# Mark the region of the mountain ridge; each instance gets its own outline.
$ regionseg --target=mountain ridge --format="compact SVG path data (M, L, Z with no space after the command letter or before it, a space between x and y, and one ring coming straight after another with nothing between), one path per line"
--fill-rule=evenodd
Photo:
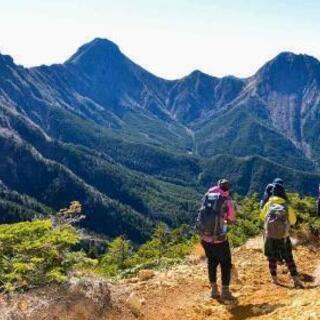
M315 194L320 176L319 170L320 160L320 61L309 56L283 52L268 62L250 77L242 79L231 76L217 78L196 70L180 79L168 80L153 75L124 55L116 44L108 40L97 38L83 46L63 64L25 68L16 64L10 56L0 54L0 153L4 154L0 168L0 178L9 189L29 196L55 210L73 200L78 194L90 214L86 226L95 231L114 236L123 233L138 241L145 239L155 224L162 221L173 227L183 222L192 223L200 195L222 172L234 185L235 191L244 194L255 191L262 192L264 185L281 173L286 180L289 189L297 189L304 194ZM36 162L32 150L39 155ZM53 167L49 165L50 161L57 164ZM38 181L32 181L32 177L38 177Z

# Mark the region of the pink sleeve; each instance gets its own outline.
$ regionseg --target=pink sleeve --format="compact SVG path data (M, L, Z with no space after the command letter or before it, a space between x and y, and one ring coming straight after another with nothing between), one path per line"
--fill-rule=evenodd
M227 206L228 210L227 215L227 220L230 222L235 222L236 220L236 216L234 207L233 203L231 199L228 199L227 202Z

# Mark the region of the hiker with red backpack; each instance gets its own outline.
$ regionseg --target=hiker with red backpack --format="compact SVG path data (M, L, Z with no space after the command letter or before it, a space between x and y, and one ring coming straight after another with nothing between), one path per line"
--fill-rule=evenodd
M295 288L303 288L303 285L299 278L299 276L292 252L292 244L289 235L290 226L295 224L297 219L296 214L292 207L289 206L288 199L281 179L276 179L277 181L273 185L271 195L261 212L261 217L264 221L264 252L268 259L269 265L269 270L274 284L279 284L277 276L277 261L285 261L286 264L290 272Z
M227 236L227 224L235 222L235 212L231 197L229 192L230 186L229 182L225 179L221 179L216 186L211 187L205 195L197 219L197 227L199 231L201 239L201 243L204 249L208 262L208 268L209 280L211 284L211 298L220 298L224 300L234 300L235 298L232 294L229 288L231 277L232 262L230 246ZM222 285L221 294L220 294L217 283L217 268L220 264Z

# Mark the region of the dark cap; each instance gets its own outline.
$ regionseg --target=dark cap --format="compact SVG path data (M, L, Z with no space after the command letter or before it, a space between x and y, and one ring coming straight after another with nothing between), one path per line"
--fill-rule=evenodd
M228 180L226 179L220 179L218 182L218 186L224 191L228 191L230 188L230 184Z

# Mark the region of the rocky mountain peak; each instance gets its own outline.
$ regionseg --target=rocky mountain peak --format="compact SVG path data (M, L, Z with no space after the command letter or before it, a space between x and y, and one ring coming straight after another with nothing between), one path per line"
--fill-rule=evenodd
M96 38L90 42L85 44L78 49L76 53L69 58L66 62L66 64L72 64L81 67L88 68L92 68L98 66L102 66L100 65L114 60L122 56L118 46L110 40L100 38Z
M183 78L182 79L182 80L193 81L201 80L206 81L215 81L219 79L215 77L203 72L200 70L196 69L189 74Z
M273 59L268 62L256 73L255 78L266 84L274 91L279 91L284 93L299 92L309 85L315 83L320 87L320 62L315 58L311 56L303 54L295 54L291 52L282 52Z
M14 61L12 57L9 55L5 55L0 53L0 68L5 66L14 65Z

